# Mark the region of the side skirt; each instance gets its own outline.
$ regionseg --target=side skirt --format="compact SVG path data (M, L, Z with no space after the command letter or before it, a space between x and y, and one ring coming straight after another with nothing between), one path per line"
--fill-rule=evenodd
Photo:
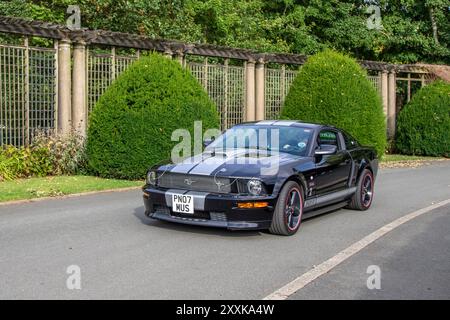
M324 206L331 205L338 202L346 200L352 196L356 191L356 187L352 187L344 190L337 191L310 199L306 200L304 207L305 213L316 208L320 208Z
M340 209L344 207L348 204L348 201L344 201L329 206L323 207L319 209L310 211L304 213L302 219L308 219L322 214Z

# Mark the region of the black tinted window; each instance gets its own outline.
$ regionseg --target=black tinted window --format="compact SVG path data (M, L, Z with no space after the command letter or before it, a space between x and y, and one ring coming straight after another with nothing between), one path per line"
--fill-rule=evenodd
M327 130L323 130L319 133L318 142L319 146L324 145L333 145L337 147L339 147L338 140L338 136L336 132L335 131Z
M343 135L346 147L348 150L356 148L358 145L355 139L349 135L345 133L342 133Z
M305 156L308 150L313 133L313 129L300 127L278 126L274 125L270 126L256 125L238 125L229 129L206 148L206 150L221 149L254 149L289 153L300 156Z

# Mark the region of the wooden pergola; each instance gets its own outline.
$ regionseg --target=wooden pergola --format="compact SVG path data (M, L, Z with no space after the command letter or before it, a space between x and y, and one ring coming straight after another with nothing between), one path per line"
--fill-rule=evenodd
M19 35L26 37L41 37L54 40L58 63L57 73L58 85L58 128L64 132L73 128L86 128L86 49L90 46L106 46L155 51L178 60L183 63L187 55L228 59L235 59L245 61L246 75L245 89L246 93L245 119L249 121L254 120L261 120L265 118L264 99L265 64L272 63L287 65L302 65L308 60L306 55L275 53L263 53L251 50L196 43L186 43L178 41L161 39L152 39L146 36L101 30L71 30L65 26L46 22L34 21L18 18L0 16L0 32ZM382 62L361 60L360 65L368 71L377 73L381 80L381 93L385 113L387 117L388 133L391 137L395 134L396 115L397 111L396 102L397 81L407 81L407 100L411 98L411 83L417 81L424 85L429 75L433 73L428 65L400 65Z

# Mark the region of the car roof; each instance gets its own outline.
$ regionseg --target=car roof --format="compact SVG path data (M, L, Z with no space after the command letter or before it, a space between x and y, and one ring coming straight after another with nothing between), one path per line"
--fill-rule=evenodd
M243 126L249 125L256 126L254 125L273 126L287 126L300 127L307 128L316 129L324 127L329 127L333 128L335 127L316 123L309 123L296 120L260 120L262 121L243 122L245 123L237 124L238 125L245 125Z

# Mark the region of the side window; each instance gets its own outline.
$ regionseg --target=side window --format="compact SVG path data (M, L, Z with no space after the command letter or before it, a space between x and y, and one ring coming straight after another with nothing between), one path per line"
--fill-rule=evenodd
M355 139L349 135L343 132L344 142L345 140L346 149L349 150L356 148L358 145Z
M330 130L323 130L319 133L318 140L318 145L319 147L323 145L333 145L337 147L339 150L338 136L337 132Z

